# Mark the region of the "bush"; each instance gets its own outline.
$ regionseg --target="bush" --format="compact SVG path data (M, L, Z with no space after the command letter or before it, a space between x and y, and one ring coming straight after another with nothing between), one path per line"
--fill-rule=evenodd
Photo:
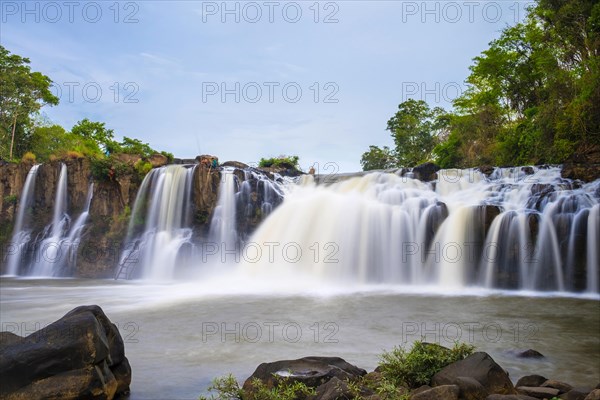
M152 165L150 162L140 159L135 163L134 167L138 174L143 177L144 176L153 169Z
M65 158L72 159L77 159L86 157L84 155L84 154L78 151L74 150L68 150L65 154Z
M405 386L413 388L429 384L433 376L443 368L452 363L463 359L474 352L474 346L456 343L451 350L440 345L418 341L413 344L411 351L406 351L403 346L393 348L392 352L385 352L381 355L379 367L385 379L397 386Z
M15 194L11 195L8 195L4 197L3 201L5 205L16 205L18 201L18 196Z
M266 159L262 157L259 162L259 167L265 168L272 167L292 169L298 169L299 156L285 156L283 155L276 158L270 158Z
M35 163L36 161L36 156L34 153L30 152L26 152L23 156L22 158L22 162L31 163Z
M244 392L240 387L235 377L230 374L228 376L220 378L216 378L208 389L211 392L217 392L209 397L201 396L199 400L237 400L241 399L248 400L295 400L298 398L307 398L316 394L315 389L308 387L303 383L282 378L275 387L269 388L259 379L255 378L252 382L252 392L248 393Z

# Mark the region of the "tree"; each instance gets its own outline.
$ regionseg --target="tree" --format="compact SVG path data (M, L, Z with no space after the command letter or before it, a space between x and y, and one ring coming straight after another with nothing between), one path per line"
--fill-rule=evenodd
M397 164L395 156L388 146L381 148L371 145L368 152L363 153L360 163L364 171L394 168Z
M30 60L11 53L4 47L0 45L0 122L3 136L10 136L10 146L8 157L12 160L16 133L18 125L28 125L31 121L31 115L39 111L42 106L47 104L52 105L58 104L59 100L50 90L52 82L49 77L38 72L32 72L29 66Z
M98 147L103 149L105 151L113 146L114 146L114 130L105 128L105 123L91 121L86 118L78 122L71 130L71 133L82 138L90 140L96 143Z
M398 106L398 110L394 116L388 121L386 129L391 132L395 143L395 156L398 166L405 167L414 166L432 159L432 150L438 142L439 135L443 134L447 122L447 118L443 109L439 107L430 109L426 102L422 100L409 99Z

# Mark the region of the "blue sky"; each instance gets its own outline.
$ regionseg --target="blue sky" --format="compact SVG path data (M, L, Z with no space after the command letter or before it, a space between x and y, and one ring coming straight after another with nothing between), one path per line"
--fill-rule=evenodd
M44 111L51 120L68 128L84 117L103 122L119 137L135 137L185 159L201 154L214 154L222 160L237 160L252 164L265 157L296 153L305 171L314 163L319 173L360 171L359 157L371 145L393 145L385 124L402 101L409 97L426 100L432 106L450 107L448 102L463 88L470 63L505 26L521 20L530 2L508 1L254 1L122 1L73 2L63 1L1 1L0 43L12 52L30 58L33 69L51 76L62 103Z

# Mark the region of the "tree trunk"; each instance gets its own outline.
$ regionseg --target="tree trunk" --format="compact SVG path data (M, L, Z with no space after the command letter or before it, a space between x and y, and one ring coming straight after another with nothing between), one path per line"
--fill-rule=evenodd
M11 145L10 146L9 160L12 160L13 156L13 151L14 139L15 135L17 118L17 115L16 112L13 120L12 129Z

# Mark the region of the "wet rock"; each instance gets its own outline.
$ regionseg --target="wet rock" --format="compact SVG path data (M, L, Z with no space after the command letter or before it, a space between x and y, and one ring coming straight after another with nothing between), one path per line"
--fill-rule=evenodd
M250 167L248 165L241 162L235 161L227 161L221 164L222 167L231 167L239 169L245 169Z
M453 384L458 377L465 377L472 378L479 382L488 393L493 394L516 394L513 385L508 375L487 353L481 352L476 352L464 359L446 366L432 378L432 385L435 386Z
M521 167L521 170L524 174L529 175L533 175L534 173L535 172L533 167L529 166L523 166L525 167Z
M584 400L600 400L600 389L595 389L589 393L585 398Z
M481 173L487 176L490 176L494 171L494 167L489 165L484 165L477 168Z
M437 173L441 168L437 165L433 163L429 162L427 163L421 164L413 168L412 174L414 174L414 178L420 180L424 182L428 182L437 179Z
M310 398L313 400L335 400L361 398L373 395L373 391L363 387L358 388L358 390L351 388L347 381L341 380L336 377L334 377L327 382L317 387L315 396Z
M540 375L530 375L522 377L518 380L515 386L517 387L522 386L528 386L535 387L540 386L545 382L548 380L548 379Z
M304 357L304 358L293 360L284 360L260 364L251 376L244 382L243 389L250 394L253 390L252 380L259 379L269 388L276 386L283 379L293 382L300 382L309 387L316 388L335 377L341 380L352 380L366 375L366 371L348 363L344 360L338 357Z
M453 383L459 387L459 397L463 400L478 400L486 398L489 394L485 388L478 381L473 378L469 377L457 377Z
M566 400L585 400L586 396L591 393L591 390L586 388L574 388L569 391L559 396L561 399Z
M411 400L458 400L459 390L458 386L454 385L440 385L427 390L411 395Z
M493 394L488 396L484 399L489 400L536 400L537 398L524 395L507 395Z
M546 381L541 385L538 385L542 387L547 387L554 388L559 390L561 394L569 391L573 389L573 388L574 387L567 383L551 379ZM529 385L525 385L523 386L527 386Z
M537 351L532 349L528 349L528 350L516 352L515 355L520 358L545 358L545 356L541 354L541 353Z
M541 399L545 398L549 399L559 395L559 390L557 389L546 387L534 387L520 386L522 387L517 387L517 391L522 394L533 397Z
M99 306L82 306L71 311L59 320L32 334L18 340L10 335L2 334L3 338L10 338L2 348L0 355L0 373L2 380L0 387L0 397L5 399L51 398L72 399L80 398L111 399L116 395L128 392L131 379L131 370L124 353L124 345L116 326L110 321Z

